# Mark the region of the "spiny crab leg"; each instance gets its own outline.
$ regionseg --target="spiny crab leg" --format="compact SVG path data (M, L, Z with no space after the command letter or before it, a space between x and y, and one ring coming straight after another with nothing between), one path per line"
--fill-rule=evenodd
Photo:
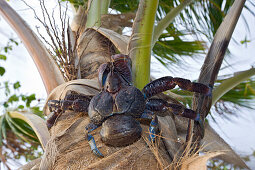
M93 153L97 156L101 158L105 156L99 151L99 150L96 145L93 135L90 134L90 132L91 132L99 127L99 126L96 125L92 123L91 123L87 125L85 129L87 133L87 139L91 149Z
M143 114L142 114L140 118L143 119L147 119L151 120L149 130L149 141L151 142L155 142L156 136L155 134L158 134L159 130L158 123L158 119L156 115L151 111L146 109Z
M56 121L57 118L67 110L72 110L76 112L80 112L87 113L88 111L88 106L90 102L91 98L87 96L83 95L75 94L70 94L66 96L64 100L50 100L48 101L48 105L49 109L52 114L48 116L47 123L48 130L49 129L53 126Z
M181 105L169 103L161 99L149 99L146 104L146 109L153 111L157 111L161 112L167 110L167 109L171 111L172 113L176 115L180 115L180 116L195 120L195 121L199 122L199 123L203 129L203 125L200 119L200 114L195 112L195 111L186 108Z
M163 92L167 90L173 89L177 84L181 89L189 91L194 92L200 93L209 96L212 94L212 88L206 85L200 83L192 82L189 80L181 78L176 77L176 78L170 76L166 76L155 80L149 83L144 87L142 91L144 94L145 98L149 98L159 93Z
M157 135L154 135L159 133L158 120L157 116L155 115L152 120L150 124L149 131L150 132L149 137L149 141L154 142L155 142L156 136Z

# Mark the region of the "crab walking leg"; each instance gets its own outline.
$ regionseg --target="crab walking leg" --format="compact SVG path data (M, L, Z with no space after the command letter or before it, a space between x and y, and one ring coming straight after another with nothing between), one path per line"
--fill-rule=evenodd
M63 114L66 110L72 110L76 112L83 112L87 113L88 112L88 108L90 101L89 99L76 99L74 100L49 100L48 102L49 110L52 112L56 110L62 110Z
M89 96L82 94L71 93L71 94L66 95L64 99L65 100L74 100L78 99L83 100L89 100L90 101L91 100L91 96Z
M76 112L81 112L88 113L88 107L91 99L88 96L76 94L70 94L66 96L64 100L49 100L47 104L51 113L48 117L46 124L47 124L48 129L49 129L53 126L57 119L59 117L67 110L72 110Z
M168 109L169 110L174 114L176 115L180 115L180 116L195 120L195 121L199 122L200 125L202 125L200 118L200 114L195 112L195 111L186 108L181 105L169 103L161 99L149 99L146 104L146 109L147 109L151 111L164 111Z
M155 142L156 137L156 133L157 135L159 131L158 123L158 119L156 115L152 112L148 110L145 110L143 114L142 114L140 118L144 119L148 119L151 120L149 130L149 141L154 142Z
M192 82L189 80L181 78L175 77L177 78L174 78L170 76L166 76L155 80L149 83L144 87L142 91L144 94L145 98L150 98L150 97L167 90L172 89L177 85L182 89L185 90L193 92L201 93L209 96L210 95L212 94L212 88L206 85L199 83Z
M76 112L86 112L86 113L88 112L88 108L91 98L91 97L81 94L75 94L71 93L71 94L66 95L64 99L65 100L60 100L61 105L63 109L62 109L63 111L68 110L74 110Z
M149 137L149 141L154 142L155 142L156 137L156 133L157 135L159 131L158 123L158 119L156 115L155 115L152 120L150 124L149 130L150 134Z
M67 110L73 110L79 112L87 111L87 108L90 102L91 98L91 97L81 94L67 94L63 100L49 100L48 103L49 110L52 112L55 110L62 110L64 113Z
M61 110L55 110L53 111L52 111L50 115L48 117L46 121L46 123L48 130L51 129L52 125L53 126L57 119L61 114Z
M99 127L99 126L92 123L88 124L85 128L85 129L87 133L87 139L91 149L93 153L97 156L101 158L105 156L99 151L99 150L96 145L93 135L90 134L90 132L91 132Z
M56 119L62 115L66 110L72 110L76 112L81 112L88 113L89 100L85 100L77 99L75 100L49 100L48 102L48 106L51 113L48 117L46 124L47 124L48 129L49 129L53 126L56 121Z
M47 104L49 108L50 112L55 112L61 110L62 110L62 106L61 105L60 100L49 100Z

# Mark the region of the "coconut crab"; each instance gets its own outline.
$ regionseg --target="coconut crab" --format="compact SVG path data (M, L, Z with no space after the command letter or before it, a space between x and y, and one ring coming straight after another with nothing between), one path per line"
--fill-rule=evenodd
M100 132L102 141L108 145L117 146L124 146L132 144L141 137L142 130L140 123L137 119L145 119L150 120L149 134L149 140L155 141L156 135L155 135L158 131L158 121L155 112L162 112L169 109L173 114L188 118L200 122L200 115L193 110L185 108L181 105L169 103L161 99L150 98L157 94L173 88L177 85L182 89L207 95L211 95L211 88L203 84L192 82L189 80L181 78L168 76L157 79L147 84L141 91L132 85L132 79L131 60L128 55L119 54L111 56L112 61L101 65L98 70L98 80L101 87L101 92L93 97L86 96L78 94L70 94L66 96L64 100L49 100L48 104L50 111L54 113L53 116L48 119L47 124L50 129L58 115L68 110L73 110L76 112L83 112L87 113L90 119L90 123L85 128L87 139L93 153L99 157L103 157L103 154L99 150L96 145L94 138L90 133L102 125L102 128Z

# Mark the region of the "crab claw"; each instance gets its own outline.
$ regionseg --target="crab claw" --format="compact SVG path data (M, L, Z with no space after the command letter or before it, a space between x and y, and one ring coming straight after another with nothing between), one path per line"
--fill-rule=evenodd
M103 158L104 156L99 150L96 145L94 138L91 134L88 134L88 142L90 146L93 153L100 158Z

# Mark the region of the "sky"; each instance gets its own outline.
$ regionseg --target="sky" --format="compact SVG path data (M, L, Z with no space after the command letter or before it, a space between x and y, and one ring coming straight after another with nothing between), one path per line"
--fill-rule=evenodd
M231 145L234 150L243 155L251 154L255 149L255 134L250 131L255 129L255 111L253 110L242 109L238 117L231 117L231 121L230 121L219 115L213 115L217 122L210 121L210 123L225 141ZM21 81L21 92L27 94L36 93L37 97L40 98L46 99L47 95L39 74L31 58L23 45L20 42L20 45L14 48L7 56L8 58L6 62L0 62L7 68L4 77L0 77L0 81L5 80L12 82ZM223 70L220 74L229 74L235 72L250 69L255 63L255 30L255 18L248 13L247 10L243 10L242 14L247 20L250 27L250 34L248 34L245 27L244 21L240 19L234 32L233 36L236 41L231 40L229 47L233 55L231 59L227 61L234 66ZM204 61L199 60L196 61L190 60L191 66L182 72L174 73L169 72L169 70L159 64L155 58L152 58L152 75L157 78L169 75L192 79L197 79L199 75L199 69L203 62ZM33 16L33 12L27 8L21 0L11 0L10 4L34 30L38 23ZM12 30L2 17L0 17L0 46L4 46L8 39L5 37L10 37L14 38L19 42L17 35ZM245 39L246 33L247 35L247 39L252 41L246 45L248 46L235 43ZM37 11L39 10L38 5L38 1L34 0L28 2ZM55 7L55 0L48 0L46 6L53 8ZM255 159L251 162L247 162L249 166L255 169Z

